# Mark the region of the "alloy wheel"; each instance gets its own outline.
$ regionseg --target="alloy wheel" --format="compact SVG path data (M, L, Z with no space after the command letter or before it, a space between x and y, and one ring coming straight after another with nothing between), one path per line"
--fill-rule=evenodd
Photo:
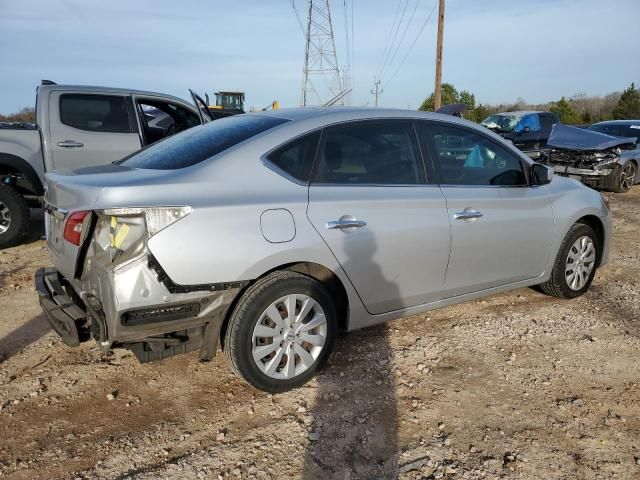
M588 236L582 236L575 241L570 249L566 260L565 269L565 277L568 287L575 291L581 290L586 284L595 266L596 254L595 246L593 240Z
M630 190L634 183L636 172L634 163L628 162L624 167L620 175L620 189L625 192Z
M264 311L254 328L252 336L252 356L259 369L269 377L277 379L291 379L301 374L310 368L317 360L324 348L326 340L328 327L324 312L317 301L307 295L299 294L290 294L275 301Z
M0 201L0 235L5 233L9 228L11 224L11 214L9 209L6 204Z

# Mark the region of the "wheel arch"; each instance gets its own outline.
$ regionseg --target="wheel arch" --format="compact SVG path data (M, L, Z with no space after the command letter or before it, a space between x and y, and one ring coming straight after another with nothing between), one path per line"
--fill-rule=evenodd
M597 253L597 261L596 265L600 266L602 259L605 242L605 229L604 225L602 221L598 216L594 215L585 215L578 219L577 219L575 223L583 224L588 226L593 229L596 234L599 247Z
M44 191L43 185L35 169L24 159L15 155L7 153L0 153L0 178L11 176L15 176L24 181L17 183L22 191L26 190L30 193L38 196L43 195Z
M237 303L247 289L261 279L273 272L286 270L302 274L313 278L319 282L327 289L334 300L336 309L338 327L338 331L347 331L349 323L349 298L343 282L337 274L329 268L323 265L313 262L299 261L280 265L269 270L253 280L240 291L238 293L233 301L226 310L220 332L220 345L224 347L224 342L230 317L235 308Z

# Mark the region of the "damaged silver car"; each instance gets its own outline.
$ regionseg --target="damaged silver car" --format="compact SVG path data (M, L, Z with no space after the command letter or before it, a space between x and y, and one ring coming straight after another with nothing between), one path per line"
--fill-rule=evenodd
M590 187L621 193L629 191L633 185L639 182L638 167L640 163L640 149L638 145L638 137L640 137L640 121L613 121L597 123L586 129L559 124L554 126L547 143L550 148L543 162L551 166L556 174L578 179Z
M551 169L534 161L489 130L453 116L411 111L345 108L284 110L237 115L186 130L136 153L114 165L47 174L46 225L48 246L55 266L37 271L36 285L46 317L67 345L75 346L93 337L104 351L118 347L130 348L142 363L198 349L201 360L211 360L220 344L233 369L252 386L275 393L299 386L309 380L329 354L337 334L516 288L537 285L548 294L572 299L586 293L598 268L607 261L611 223L610 212L599 193L567 178L555 177Z

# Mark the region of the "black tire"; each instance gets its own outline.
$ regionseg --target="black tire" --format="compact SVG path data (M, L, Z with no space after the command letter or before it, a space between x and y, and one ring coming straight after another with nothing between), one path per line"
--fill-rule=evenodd
M589 288L595 275L597 268L597 263L600 256L600 246L596 235L592 228L584 224L577 223L570 228L562 243L552 269L551 275L548 281L539 285L540 290L547 295L568 299L575 298L584 294ZM568 283L565 274L566 264L568 256L573 245L579 238L587 235L592 241L595 248L595 260L594 265L583 287L578 290L572 289Z
M230 317L224 340L224 352L235 372L246 381L257 389L273 393L279 393L302 386L315 375L319 367L325 362L332 350L336 334L336 317L335 308L331 297L323 285L311 277L290 271L277 271L266 276L248 288L238 301ZM323 348L313 364L305 371L290 379L275 379L262 372L257 365L252 353L253 343L252 335L255 327L263 313L272 303L289 294L300 294L309 296L320 305L327 321L327 331Z
M4 228L0 228L0 248L8 247L18 243L28 234L30 219L30 212L29 207L25 199L15 190L8 185L0 184L0 225L9 226L4 232Z
M633 161L629 161L623 166L615 170L611 175L611 180L610 191L617 193L625 193L629 191L634 184L637 173L637 166Z

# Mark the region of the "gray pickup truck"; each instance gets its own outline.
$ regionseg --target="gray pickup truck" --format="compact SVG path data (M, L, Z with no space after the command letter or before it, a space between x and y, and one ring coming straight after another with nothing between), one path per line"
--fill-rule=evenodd
M44 190L44 173L53 170L68 170L109 163L122 158L150 144L184 130L211 120L205 101L191 91L194 105L174 96L136 90L102 87L59 85L49 81L43 81L36 93L36 124L0 125L0 248L18 243L27 233L30 221L30 207L39 207Z

